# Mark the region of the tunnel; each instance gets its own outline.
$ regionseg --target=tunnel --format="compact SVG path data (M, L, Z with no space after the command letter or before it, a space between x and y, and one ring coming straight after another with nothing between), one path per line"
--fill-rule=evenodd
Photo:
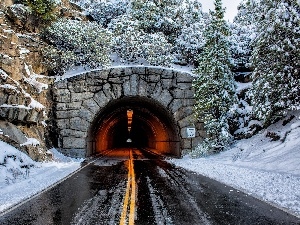
M106 150L111 149L125 148L129 147L146 149L160 154L180 157L179 134L177 126L172 116L165 107L155 100L144 97L125 97L120 99L114 100L109 103L101 110L89 129L87 140L87 156L98 154Z

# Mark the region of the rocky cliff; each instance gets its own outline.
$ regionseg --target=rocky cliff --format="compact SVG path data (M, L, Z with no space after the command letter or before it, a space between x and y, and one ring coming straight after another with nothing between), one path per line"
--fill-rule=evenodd
M46 132L48 112L51 107L51 102L48 101L49 91L48 87L52 80L48 75L47 69L43 64L43 59L41 51L45 44L40 39L38 33L33 33L34 29L27 29L31 24L21 22L28 20L24 16L26 13L25 7L21 5L12 5L12 1L5 1L0 10L0 139L11 144L26 153L35 160L44 160L48 158L46 143Z

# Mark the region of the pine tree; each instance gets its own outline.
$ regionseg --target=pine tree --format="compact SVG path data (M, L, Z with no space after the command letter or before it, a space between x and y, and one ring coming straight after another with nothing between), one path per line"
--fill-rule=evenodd
M252 101L254 112L263 122L265 127L284 114L285 110L299 107L300 97L299 80L300 58L300 8L299 3L295 0L267 0L263 2L264 10L258 22L258 33L254 43L254 50L252 56L252 65L254 69L253 76Z
M207 27L204 33L206 39L206 43L203 50L198 57L198 61L199 65L195 72L199 76L194 80L195 96L196 99L195 110L197 117L204 122L208 137L207 137L199 148L206 151L220 151L226 148L230 142L231 136L229 133L229 127L227 119L228 112L236 100L234 80L234 76L231 70L231 66L228 36L230 34L228 25L224 19L224 11L221 0L215 0L215 11L210 11L211 22Z
M32 11L39 21L40 24L43 25L48 25L56 19L56 15L55 12L57 5L57 3L53 0L24 0L24 3L29 6Z

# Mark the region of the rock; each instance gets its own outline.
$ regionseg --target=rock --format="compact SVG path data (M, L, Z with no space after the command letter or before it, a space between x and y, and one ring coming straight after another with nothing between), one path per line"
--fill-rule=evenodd
M22 4L14 4L9 7L8 6L7 13L8 17L17 25L26 29L28 28L29 19L31 12L29 7Z
M0 129L3 131L3 135L7 135L9 138L10 139L14 141L19 144L22 144L26 142L27 140L26 136L24 134L18 127L11 123L6 121L0 121Z

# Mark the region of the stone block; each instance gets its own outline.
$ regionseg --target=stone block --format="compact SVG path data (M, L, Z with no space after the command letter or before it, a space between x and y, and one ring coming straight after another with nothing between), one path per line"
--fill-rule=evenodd
M122 79L119 79L122 77L112 77L108 79L108 82L112 84L122 84L123 83Z
M155 83L159 82L161 78L160 75L150 75L152 74L148 75L147 80L149 81L147 82L151 82Z
M58 128L62 130L63 129L69 129L70 127L70 120L68 119L57 119L56 122Z
M121 97L123 93L122 92L122 85L116 84L112 84L112 90L116 99L120 98Z
M177 83L192 83L192 81L196 78L190 75L192 74L186 73L178 72L175 74L176 80L177 78Z
M68 129L65 129L61 130L60 134L64 137L71 137L71 136L73 137L85 139L85 138L87 135L87 133L85 132L74 130Z
M96 101L93 99L87 99L89 100L85 100L82 105L83 107L87 109L94 114L97 114L100 108Z
M59 102L68 103L66 102L71 102L71 95L69 90L65 89L56 89L58 90L54 91L54 101Z
M167 79L173 79L174 78L174 74L173 70L169 69L164 69L161 75L162 78Z
M107 97L106 96L103 91L99 91L101 92L96 93L93 98L98 105L100 109L101 108L104 107L111 99Z
M180 99L173 99L173 100L170 104L168 108L173 112L171 113L174 113L179 110L179 108L183 107L183 101Z
M166 107L168 107L168 106L171 102L173 99L172 95L170 94L168 90L162 90L161 94L154 99L158 100L161 103Z
M178 123L181 128L184 127L188 127L193 125L195 120L194 116L193 115L189 115L191 116L188 116L178 121Z
M130 93L131 91L130 95L137 95L138 91L138 84L139 82L138 75L134 74L133 73L130 77Z
M85 132L86 131L88 130L90 124L89 123L89 122L79 117L74 117L76 118L71 118L70 121L70 129L81 131Z
M80 109L82 104L81 102L73 102L69 103L57 103L56 108L58 110L64 110L64 111L76 109Z
M56 111L55 114L56 118L59 119L65 119L72 118L73 116L73 111L75 110L70 110L66 111L65 110L61 111Z
M133 74L132 67L125 67L124 70L125 76L129 76Z
M171 79L162 79L161 82L163 88L165 89L169 89L173 86L176 87L176 84L174 85L175 82Z
M107 80L108 77L110 72L110 69L106 69L102 70L92 71L86 74L86 78L87 82L89 80L94 80L96 82Z
M121 67L117 67L115 68L111 68L110 71L109 78L113 77L117 77L124 76L125 74L125 69Z
M147 85L148 85L146 81L141 79L139 80L138 95L141 96L147 96Z
M86 145L85 139L84 138L68 137L63 137L63 148L76 149L84 149Z
M92 86L101 86L107 82L107 80L105 79L97 78L99 79L94 78L90 77L92 78L87 78L86 83L86 85L87 87Z
M103 87L103 91L106 96L111 99L116 99L115 95L112 89L112 85L108 83L106 83Z
M146 74L146 68L143 66L138 66L130 68L132 69L132 72L133 74L144 75Z
M89 92L73 93L72 91L71 96L71 102L77 102L92 98L94 95L94 93L90 92Z
M59 111L56 112L56 118L59 119L70 119L75 117L79 117L87 121L91 122L94 116L93 115L90 111L84 108L77 110Z
M123 84L123 91L125 96L130 96L131 94L131 88L130 81L125 81Z
M192 140L189 138L184 138L182 141L182 147L185 149L191 149L192 147Z
M194 91L192 90L186 90L176 89L172 91L172 94L174 98L185 99L194 98Z
M190 106L186 107L179 108L179 110L174 113L174 118L177 122L178 121L184 118L185 117L192 115L194 112L194 108L193 106Z
M177 83L176 87L177 85L177 89L178 88L182 90L191 90L192 88L192 83Z
M68 80L63 80L59 81L54 84L54 88L61 89L67 89L68 85Z
M86 156L86 150L85 148L77 149L74 148L70 149L64 149L63 148L59 149L60 152L65 155L68 156L75 158L85 158Z
M151 75L159 75L160 78L161 73L162 75L163 69L159 67L146 67L146 74Z
M69 80L68 85L68 87L71 92L80 93L85 92L87 90L87 86L86 81L78 78L79 79L73 80Z
M185 106L194 106L196 102L197 101L193 98L189 98L191 99L184 99L183 104Z
M16 126L13 124L6 121L0 121L0 129L2 130L3 134L9 136L10 139L13 140L19 144L21 144L27 141L27 139L23 132Z
M83 108L77 111L78 113L77 115L84 120L89 121L87 122L92 122L93 118L94 118L94 114L88 110Z

